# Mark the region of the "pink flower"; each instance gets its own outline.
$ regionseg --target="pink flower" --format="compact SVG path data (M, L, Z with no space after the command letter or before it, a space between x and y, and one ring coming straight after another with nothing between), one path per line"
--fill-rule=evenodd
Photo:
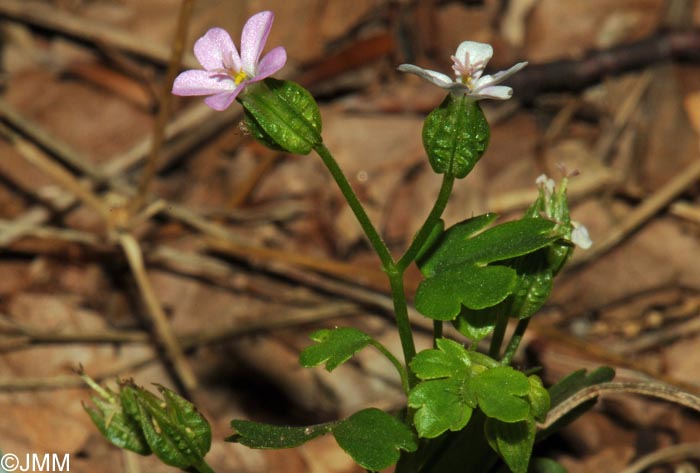
M439 72L425 69L411 64L403 64L398 67L400 71L414 74L440 87L450 91L453 95L467 95L475 100L488 99L507 100L513 95L510 87L497 85L526 66L528 62L521 62L504 71L499 72L493 75L482 75L486 65L493 56L493 47L488 44L469 41L464 41L459 45L455 55L451 56L456 80L452 80L449 76Z
M210 107L219 111L226 110L247 85L265 79L280 70L286 62L287 57L284 47L277 47L268 52L261 60L260 57L270 31L274 17L271 11L264 11L251 16L244 26L241 37L241 53L240 56L229 34L221 28L212 28L203 36L197 40L194 46L194 54L204 70L188 70L178 75L173 84L172 93L181 96L192 96L209 95L204 101Z

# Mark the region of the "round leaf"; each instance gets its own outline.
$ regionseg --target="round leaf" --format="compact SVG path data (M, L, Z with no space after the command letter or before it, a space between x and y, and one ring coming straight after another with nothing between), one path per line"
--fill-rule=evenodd
M485 371L473 378L472 386L478 400L479 407L487 417L494 418L504 422L517 422L526 419L530 414L530 404L523 398L529 394L530 383L524 374L508 366L499 366Z
M400 450L411 452L417 450L417 443L410 429L396 418L381 410L374 408L370 408L358 412L347 419L337 424L333 429L333 433L339 446L349 454L363 468L374 471L382 470L396 463L400 455Z

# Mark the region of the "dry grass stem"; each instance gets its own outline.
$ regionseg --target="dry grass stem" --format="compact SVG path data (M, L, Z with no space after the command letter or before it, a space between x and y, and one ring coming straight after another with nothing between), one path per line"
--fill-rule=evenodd
M170 54L170 49L167 45L155 43L136 36L132 32L123 30L101 22L97 22L88 18L68 13L63 9L44 2L32 0L4 0L0 5L0 16L8 18L93 43L99 46L104 45L143 57L160 64L167 64ZM183 62L189 67L197 67L196 59L190 53Z
M580 405L603 394L623 394L632 393L666 400L696 411L700 413L700 397L691 394L669 385L652 382L609 382L588 387L574 394L550 410L545 421L539 427L543 429L552 425L575 408Z
M148 277L146 272L140 247L132 235L125 233L119 233L119 242L123 249L126 256L144 302L146 312L153 327L157 339L162 345L183 387L188 391L193 391L197 385L197 381L193 371L185 355L181 345L175 336Z
M176 33L172 45L172 49L165 80L163 82L160 96L158 114L154 128L150 154L138 186L138 193L129 206L132 214L138 212L146 200L150 185L157 171L157 165L160 153L165 137L165 130L170 112L172 97L172 84L179 70L184 51L188 28L195 0L181 0Z

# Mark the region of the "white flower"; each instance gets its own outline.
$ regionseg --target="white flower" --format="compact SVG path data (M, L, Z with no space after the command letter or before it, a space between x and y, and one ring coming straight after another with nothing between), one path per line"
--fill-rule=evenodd
M439 72L425 69L411 64L403 64L398 67L399 71L412 73L440 87L450 91L453 95L466 95L476 100L487 99L508 100L513 92L511 87L497 85L526 66L528 62L521 62L504 71L499 72L493 75L482 75L486 65L493 55L493 47L488 44L470 41L464 41L459 46L455 54L451 57L456 78L454 81L448 76Z
M583 225L577 222L573 221L571 222L573 229L571 235L571 242L577 246L585 250L590 248L593 243L589 235L587 228Z
M545 196L549 199L554 193L555 187L555 183L553 179L549 178L546 174L540 174L535 181L537 186L545 191Z
M568 179L569 178L565 176L561 183L561 187L559 192L555 194L555 182L545 174L542 174L536 178L535 182L540 190L543 199L544 209L542 216L551 220L559 224L564 220L568 220L568 208L565 195ZM589 249L593 243L585 226L575 221L570 221L571 233L568 239L575 245L584 250ZM564 210L565 214L560 213ZM570 172L569 175L575 175Z

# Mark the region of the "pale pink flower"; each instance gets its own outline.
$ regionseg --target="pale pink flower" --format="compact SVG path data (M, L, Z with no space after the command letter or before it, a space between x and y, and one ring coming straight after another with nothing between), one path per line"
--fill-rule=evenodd
M212 28L196 41L193 52L204 70L190 70L183 72L175 79L172 90L173 95L192 96L209 95L204 101L210 107L219 111L226 109L249 84L263 80L280 70L286 62L287 57L284 47L277 47L271 50L260 60L260 56L267 40L275 14L269 11L264 11L254 15L248 19L243 28L241 38L241 51L240 56L229 34L221 28Z
M493 47L488 44L470 41L464 41L459 45L455 55L451 56L456 80L440 72L424 69L411 64L403 64L398 67L400 71L414 74L444 89L448 90L454 95L466 95L476 100L487 99L508 100L513 92L511 87L497 85L526 66L528 62L521 62L504 71L499 72L493 75L482 75L486 65L493 56Z

